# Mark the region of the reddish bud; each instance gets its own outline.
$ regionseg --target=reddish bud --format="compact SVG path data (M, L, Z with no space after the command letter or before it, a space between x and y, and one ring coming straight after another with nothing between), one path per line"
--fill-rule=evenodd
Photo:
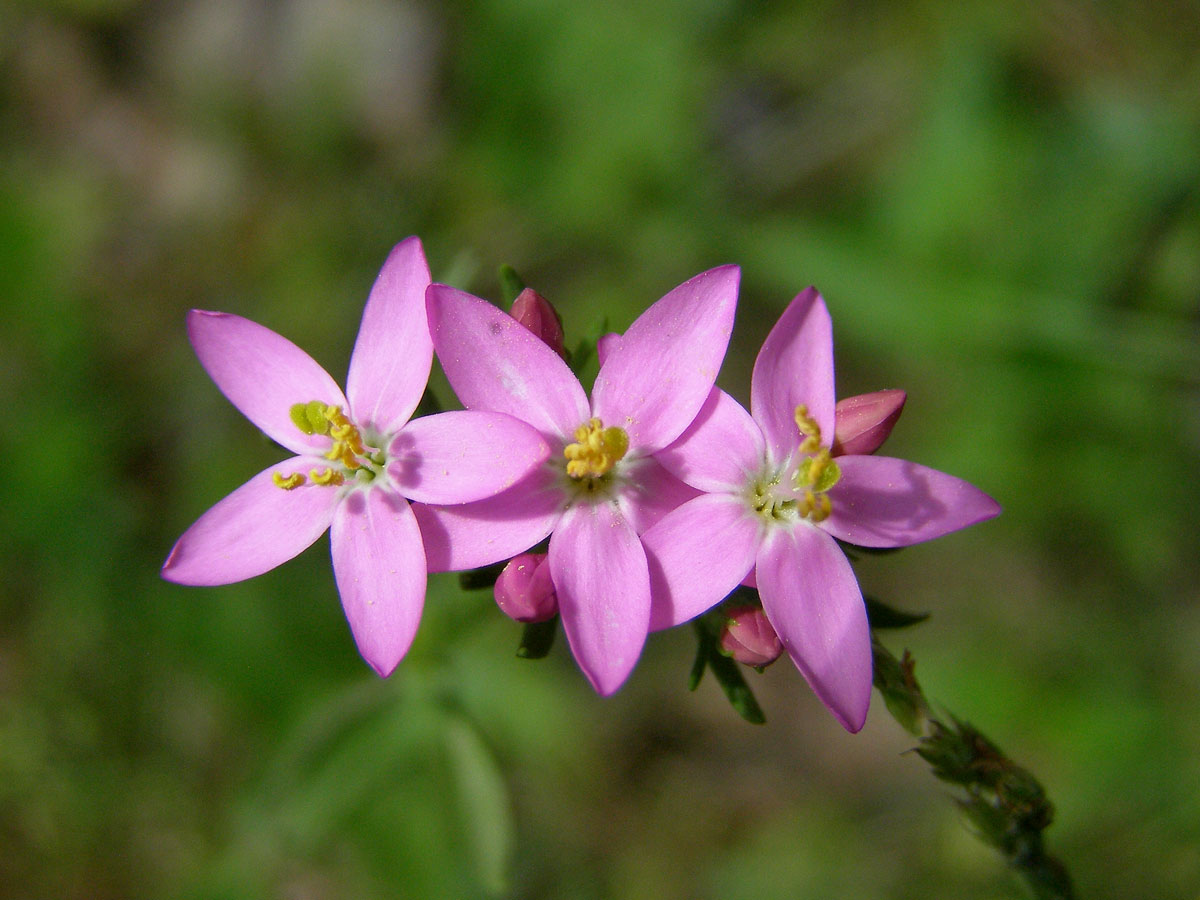
M547 300L530 288L524 288L516 298L511 309L511 314L514 318L548 345L565 360L566 356L561 321L555 309Z
M616 333L608 333L598 338L596 347L598 363L602 366L608 356L616 347L620 341L621 335Z
M849 397L837 402L835 409L835 438L832 449L832 456L849 455L863 455L873 453L886 440L900 415L906 400L906 393L902 390L891 389Z
M525 553L511 559L497 579L494 590L496 602L502 611L515 621L529 623L549 620L558 613L557 600L546 553Z
M720 651L740 663L758 668L768 665L780 656L783 648L778 636L761 608L753 606L745 606L730 611L720 638Z

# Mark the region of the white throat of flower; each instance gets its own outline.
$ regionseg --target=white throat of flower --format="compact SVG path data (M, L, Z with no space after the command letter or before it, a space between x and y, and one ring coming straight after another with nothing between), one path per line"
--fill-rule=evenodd
M831 515L832 505L828 492L840 479L840 468L823 442L819 425L809 414L806 405L802 404L795 409L795 419L801 439L798 446L799 457L789 479L786 474L790 464L778 470L768 470L752 481L747 492L747 500L754 511L768 523L794 523L804 518L813 523L819 523Z

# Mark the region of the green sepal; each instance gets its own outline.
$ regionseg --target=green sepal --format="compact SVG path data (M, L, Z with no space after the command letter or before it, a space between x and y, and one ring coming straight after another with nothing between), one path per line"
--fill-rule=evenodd
M894 629L908 627L924 621L930 617L930 613L911 613L899 610L869 596L864 597L869 623L872 629Z
M514 268L507 264L503 264L499 267L498 274L501 296L505 304L510 306L525 288L526 284Z
M558 621L558 615L550 619L542 622L526 623L523 632L521 642L516 652L517 657L525 659L540 659L546 657L552 648L557 631Z
M475 569L460 571L459 576L459 583L461 588L465 590L471 590L494 587L499 576L509 561L507 560L491 565Z

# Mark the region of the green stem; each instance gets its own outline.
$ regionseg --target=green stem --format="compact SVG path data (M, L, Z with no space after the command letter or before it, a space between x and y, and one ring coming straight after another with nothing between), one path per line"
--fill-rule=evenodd
M976 728L951 716L937 718L914 676L915 663L907 650L899 661L873 635L874 685L879 690L890 713L908 731L919 738L916 752L929 763L935 776L962 789L962 796L956 801L972 825L975 835L1003 855L1037 900L1074 900L1071 878L1063 864L1044 850L1043 831L1052 823L1053 807L1040 784L1032 774L1013 762Z

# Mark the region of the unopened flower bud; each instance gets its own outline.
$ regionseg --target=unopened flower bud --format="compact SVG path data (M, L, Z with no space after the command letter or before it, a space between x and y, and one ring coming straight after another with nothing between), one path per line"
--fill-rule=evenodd
M525 553L511 559L497 579L494 590L496 602L502 611L515 621L528 623L545 621L554 617L558 611L557 599L551 576L547 555L540 553Z
M890 389L849 397L837 402L835 409L835 438L831 455L863 455L873 453L886 440L899 417L906 399L904 390Z
M761 668L771 663L781 655L783 649L780 639L761 608L754 606L743 606L730 611L720 637L720 648L722 653L745 665Z
M511 311L513 317L553 349L565 360L566 354L561 320L553 306L539 294L530 288L526 288L515 298Z
M599 338L596 344L598 364L603 365L607 357L617 346L622 336L616 333L607 333Z

